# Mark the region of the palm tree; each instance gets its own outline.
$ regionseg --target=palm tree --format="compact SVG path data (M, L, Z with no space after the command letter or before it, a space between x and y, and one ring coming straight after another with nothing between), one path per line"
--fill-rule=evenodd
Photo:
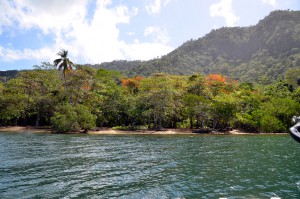
M54 60L54 66L58 68L59 71L62 70L62 73L65 80L65 84L66 83L66 79L68 72L72 70L74 65L72 61L71 62L67 56L68 56L68 51L63 49L61 51L56 54L60 56L60 58Z

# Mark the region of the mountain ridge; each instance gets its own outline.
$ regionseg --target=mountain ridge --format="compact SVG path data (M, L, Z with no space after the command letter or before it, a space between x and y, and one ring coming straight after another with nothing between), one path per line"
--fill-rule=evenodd
M300 11L286 11L278 10L272 12L254 26L242 27L225 27L212 31L204 36L194 40L189 40L168 54L158 58L147 61L129 61L121 60L103 63L99 65L94 65L95 68L102 68L112 70L119 70L129 76L141 75L148 76L154 73L158 73L163 72L172 74L185 75L196 73L208 74L215 73L220 73L244 81L259 82L263 79L270 82L283 77L286 69L299 67L300 63Z
M300 11L280 10L272 12L267 16L259 21L256 25L245 27L224 27L212 30L204 36L197 39L192 39L185 42L171 52L158 58L153 59L146 61L134 60L136 61L118 60L95 65L87 64L84 65L93 67L97 69L117 70L128 76L148 76L154 73L166 73L180 75L189 75L197 73L206 75L216 73L222 74L242 82L249 82L265 84L271 83L279 79L283 79L287 70L299 69L300 63ZM6 77L13 78L17 76L18 71L13 70L9 71L0 71L0 81L7 81Z

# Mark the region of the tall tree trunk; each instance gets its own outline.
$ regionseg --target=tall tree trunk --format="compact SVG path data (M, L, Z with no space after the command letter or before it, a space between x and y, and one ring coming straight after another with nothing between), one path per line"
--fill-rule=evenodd
M18 119L20 118L15 118L14 121L14 126L17 126L18 124Z
M148 129L151 129L151 117L149 115L148 120Z
M154 112L154 129L158 130L157 129L157 114L158 113Z
M191 114L190 119L190 129L193 129L194 127L193 120L193 116Z
M35 121L35 125L36 127L39 126L40 117L40 113L38 113Z
M213 129L216 129L218 122L217 120L213 120Z
M158 120L159 120L158 127L157 131L158 130L161 130L162 128L162 112L160 112Z
M200 116L198 114L196 117L196 127L199 128L200 126Z
M177 126L177 118L174 118L173 123L174 121L173 125L173 129L174 127L176 130Z

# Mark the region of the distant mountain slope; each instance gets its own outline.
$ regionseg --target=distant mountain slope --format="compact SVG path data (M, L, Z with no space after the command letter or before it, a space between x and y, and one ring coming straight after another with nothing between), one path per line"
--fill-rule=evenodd
M3 81L1 82L6 82L7 80L11 78L15 78L17 76L18 72L17 70L9 70L5 71L0 71L0 82Z
M300 11L273 11L256 25L248 27L229 27L213 30L203 37L196 40L191 40L186 42L170 53L158 59L154 59L149 61L116 61L103 63L94 67L117 70L121 71L130 76L141 75L147 76L153 73L160 72L164 72L172 74L184 74L201 73L205 74L214 73L220 73L243 81L260 82L269 82L282 77L287 69L300 67Z

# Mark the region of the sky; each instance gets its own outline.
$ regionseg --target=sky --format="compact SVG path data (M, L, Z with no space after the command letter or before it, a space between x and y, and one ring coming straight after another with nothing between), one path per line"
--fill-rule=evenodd
M48 62L52 63L54 59L59 58L57 54L61 49L69 50L69 57L74 63L83 64L96 64L116 60L147 60L159 57L168 53L175 49L185 42L191 39L197 39L206 35L213 29L217 29L222 27L249 26L256 24L273 10L300 10L300 0L62 0L0 0L0 70L12 70L33 69L33 65L41 65L41 62Z

